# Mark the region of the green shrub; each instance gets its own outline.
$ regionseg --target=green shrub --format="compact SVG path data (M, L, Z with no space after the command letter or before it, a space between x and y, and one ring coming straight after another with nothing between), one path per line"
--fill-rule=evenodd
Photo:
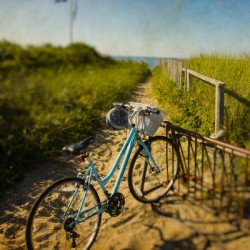
M54 155L61 151L62 146L82 140L102 127L103 119L100 115L111 107L112 102L128 100L131 93L137 83L145 80L149 74L149 70L146 64L133 62L116 62L109 58L104 58L92 49L83 44L76 44L63 48L55 48L49 46L22 48L5 42L5 47L0 43L4 52L0 62L0 155L1 159L0 166L0 191L4 189L23 177L26 171L31 168L33 162L47 156Z

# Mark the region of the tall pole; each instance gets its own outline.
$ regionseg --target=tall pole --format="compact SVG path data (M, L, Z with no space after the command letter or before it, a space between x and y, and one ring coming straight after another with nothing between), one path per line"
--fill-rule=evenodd
M73 41L73 14L72 16L73 10L73 1L75 0L70 0L69 7L69 43L71 44Z
M70 10L69 17L70 15L69 19L70 23L69 25L70 25L69 29L70 35L70 43L74 42L73 41L73 23L76 18L78 5L78 0L70 0L70 1L69 5L70 3L69 12Z
M69 0L69 43L71 44L73 41L73 22L76 17L78 5L78 1L76 0ZM68 1L66 0L55 0L55 3L66 2Z

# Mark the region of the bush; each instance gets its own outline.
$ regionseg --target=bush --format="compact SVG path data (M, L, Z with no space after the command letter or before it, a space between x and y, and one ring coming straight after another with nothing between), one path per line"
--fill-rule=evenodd
M97 52L85 45L77 44L64 48L55 48L48 46L23 48L6 44L4 49L5 53L0 64L0 69L3 73L0 79L1 86L0 99L0 190L4 189L23 177L26 171L31 168L33 162L44 157L58 154L64 145L82 140L87 136L100 128L102 120L101 114L111 108L111 102L127 100L138 82L144 81L148 76L149 70L146 64L133 62L117 62L110 59L100 57ZM17 60L18 56L24 58L24 54L26 59L22 61ZM11 56L7 57L7 48ZM17 57L15 47L19 52ZM12 64L5 63L13 60Z

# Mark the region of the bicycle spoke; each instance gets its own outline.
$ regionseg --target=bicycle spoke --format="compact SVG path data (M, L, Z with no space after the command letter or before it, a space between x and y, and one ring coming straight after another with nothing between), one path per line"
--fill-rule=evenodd
M141 189L140 190L143 195L144 193L144 185L146 176L147 168L148 165L147 162L145 162L142 174L141 185Z
M162 197L170 190L172 186L177 175L178 169L178 162L176 156L177 152L170 139L162 136L150 138L146 145L150 145L150 151L153 158L157 166L155 166L152 160L148 156L143 153L141 148L136 152L131 162L128 179L129 183L129 187L132 194L136 199L140 201L145 203L158 201Z
M26 237L29 249L70 249L75 241L76 246L82 249L88 249L92 244L98 232L101 219L101 214L97 214L91 218L91 214L94 213L101 208L100 200L95 190L90 185L86 198L86 202L83 206L83 210L79 217L79 221L85 218L89 218L85 221L76 225L71 228L72 223L75 221L82 199L84 192L86 192L83 187L81 187L82 180L77 178L67 178L55 183L44 192L35 204L30 215L27 226ZM76 184L81 186L75 194Z

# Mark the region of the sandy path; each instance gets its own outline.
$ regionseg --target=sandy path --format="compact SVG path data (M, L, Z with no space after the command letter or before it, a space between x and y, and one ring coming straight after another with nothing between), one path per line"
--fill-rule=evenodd
M129 192L127 182L127 176L125 172L124 180L119 191L124 195L126 200L125 208L122 214L117 217L110 219L105 213L103 217L104 226L102 226L95 243L92 249L113 250L130 250L173 249L179 250L184 249L236 249L241 250L246 249L250 242L250 238L245 235L226 223L221 223L214 217L201 209L190 204L170 194L168 197L155 206L141 204L135 200ZM28 174L26 178L15 187L7 192L5 199L0 202L0 250L15 249L26 249L24 239L25 225L28 214L34 200L44 188L57 179L74 175L83 168L77 164L73 158L62 156L55 160L40 164L32 171ZM93 148L92 159L96 162L101 175L107 173L111 165L126 137L126 131L113 131L105 127L102 131L97 133L97 139ZM140 84L132 96L130 100L154 105L157 105L156 101L150 98L150 83ZM115 181L111 180L111 184Z

